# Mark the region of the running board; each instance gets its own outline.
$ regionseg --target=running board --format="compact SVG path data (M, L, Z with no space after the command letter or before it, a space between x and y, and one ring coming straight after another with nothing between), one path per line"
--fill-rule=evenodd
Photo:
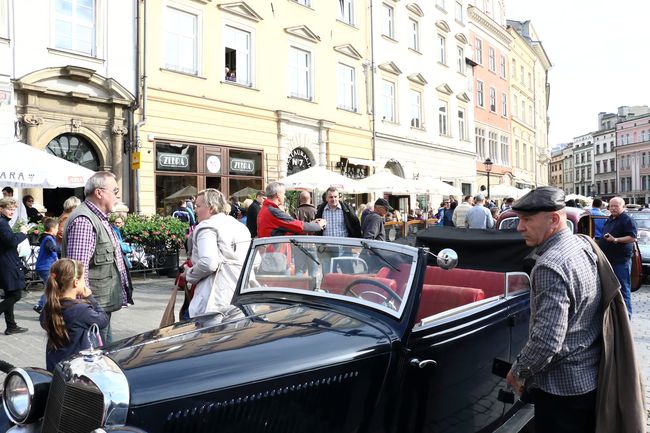
M511 417L503 424L499 428L494 431L494 433L516 433L521 432L524 427L533 419L534 415L534 405L530 404L525 404Z

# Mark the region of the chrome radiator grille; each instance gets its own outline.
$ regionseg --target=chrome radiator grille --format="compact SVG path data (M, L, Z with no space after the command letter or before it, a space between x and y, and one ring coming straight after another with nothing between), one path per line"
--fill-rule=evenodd
M42 433L87 433L101 426L104 409L104 402L103 395L95 385L89 381L83 384L77 383L66 383L60 368L56 368L48 397Z

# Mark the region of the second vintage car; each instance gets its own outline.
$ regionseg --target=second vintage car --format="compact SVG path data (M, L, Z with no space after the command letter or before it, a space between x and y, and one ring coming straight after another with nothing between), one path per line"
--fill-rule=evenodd
M434 228L418 233L418 247L358 239L296 236L254 240L230 308L119 341L109 346L86 351L58 364L53 374L36 368L16 368L5 379L0 432L86 433L93 432L249 432L308 433L327 432L429 432L462 433L527 431L533 411L530 405L514 401L503 379L493 372L495 363L512 361L527 339L530 283L521 263L528 250L518 234L496 232L459 236L460 231ZM453 250L440 250L437 245L457 247L461 253L457 269ZM429 247L438 254L433 258Z

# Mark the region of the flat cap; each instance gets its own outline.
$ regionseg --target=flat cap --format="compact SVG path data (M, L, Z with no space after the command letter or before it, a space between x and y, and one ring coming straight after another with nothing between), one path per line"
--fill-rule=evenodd
M563 190L554 187L546 186L534 189L516 201L512 206L512 210L519 212L550 212L559 210L565 208L565 194Z
M374 206L381 206L385 208L389 211L391 211L394 209L389 205L388 201L383 198L379 198L375 201Z

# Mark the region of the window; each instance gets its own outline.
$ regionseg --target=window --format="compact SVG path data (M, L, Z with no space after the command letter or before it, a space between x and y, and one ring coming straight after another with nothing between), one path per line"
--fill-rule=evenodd
M512 67L511 78L514 80L517 74L516 73L517 69L516 64L516 60L514 59L512 59L511 63Z
M300 4L304 6L310 7L311 5L311 0L293 0Z
M416 128L423 128L421 117L421 94L419 91L411 90L410 95L411 118L410 123L411 127Z
M501 97L502 107L502 115L507 117L508 113L507 106L507 95L504 93L502 93L502 99Z
M198 75L198 16L194 14L174 8L167 7L166 13L165 26L164 64L165 68L194 75Z
M464 9L462 1L456 1L455 12L455 18L457 22L463 24L464 22Z
M520 83L523 85L525 83L524 78L524 66L520 66Z
M353 26L354 22L353 17L354 15L353 0L339 0L339 19L344 22Z
M596 161L595 166L596 170L596 174L599 174L600 172L600 165L601 167L600 161Z
M312 100L312 61L310 52L296 47L291 46L289 50L289 82L290 96L308 100Z
M532 75L529 71L528 76L528 89L531 90L532 90Z
M596 154L597 156L600 152L600 146L598 143L596 146Z
M443 64L446 64L446 39L443 35L438 35L439 43L439 62Z
M410 18L411 35L410 42L410 48L416 51L419 51L419 22L414 19Z
M445 10L445 0L436 0L436 6L444 10Z
M338 87L337 96L337 104L339 108L341 108L352 111L356 111L356 101L355 68L339 63L338 65L337 80Z
M475 128L476 151L478 159L482 161L486 158L485 145L485 130L481 128Z
M521 167L520 162L520 145L519 140L515 140L514 148L515 152L515 154L514 163L516 167Z
M391 82L386 80L382 80L382 90L381 94L382 102L382 112L383 120L394 122L396 121L395 104L395 84Z
M445 101L439 101L439 112L438 110L439 118L439 132L441 136L449 136L448 121L448 103Z
M497 140L497 133L495 132L489 132L489 156L495 161L500 161L500 159L498 155Z
M494 48L490 47L489 46L488 53L488 66L490 71L495 72L496 72L496 65L495 52Z
M513 111L513 115L514 117L518 117L518 102L517 95L513 95L513 105L512 103Z
M523 169L528 170L527 148L527 147L524 142L522 145L523 151Z
M224 33L225 50L225 80L248 86L252 86L251 73L251 33L238 28L226 25Z
M526 108L524 99L521 102L521 108L520 117L523 122L526 122L526 112L525 108Z
M54 19L54 47L59 49L77 52L91 56L96 56L96 7L95 0L55 0ZM7 10L7 0L0 2L1 9L0 16L4 22L0 26L0 31L7 27L7 17L5 14Z
M504 79L506 78L506 56L502 54L500 57L500 77Z
M460 108L458 110L458 121L459 139L462 140L467 140L466 120L465 119L465 110Z
M481 107L484 107L484 95L483 82L477 80L477 95L476 102L477 100L477 105Z
M475 38L475 54L474 59L476 63L481 64L482 64L482 42L479 38Z
M394 11L393 7L389 6L390 5L383 4L383 15L384 13L383 23L382 34L390 38L394 38Z
M608 167L608 160L604 160L602 161L603 163L603 171L605 174L608 170L607 165Z
M458 48L457 46L457 56L458 54L457 63L457 71L462 74L465 74L465 61L464 48L459 46Z
M509 138L506 136L501 136L500 138L501 154L501 160L504 165L510 165L510 155Z
M496 113L496 90L494 87L490 87L489 91L490 105L490 111Z

